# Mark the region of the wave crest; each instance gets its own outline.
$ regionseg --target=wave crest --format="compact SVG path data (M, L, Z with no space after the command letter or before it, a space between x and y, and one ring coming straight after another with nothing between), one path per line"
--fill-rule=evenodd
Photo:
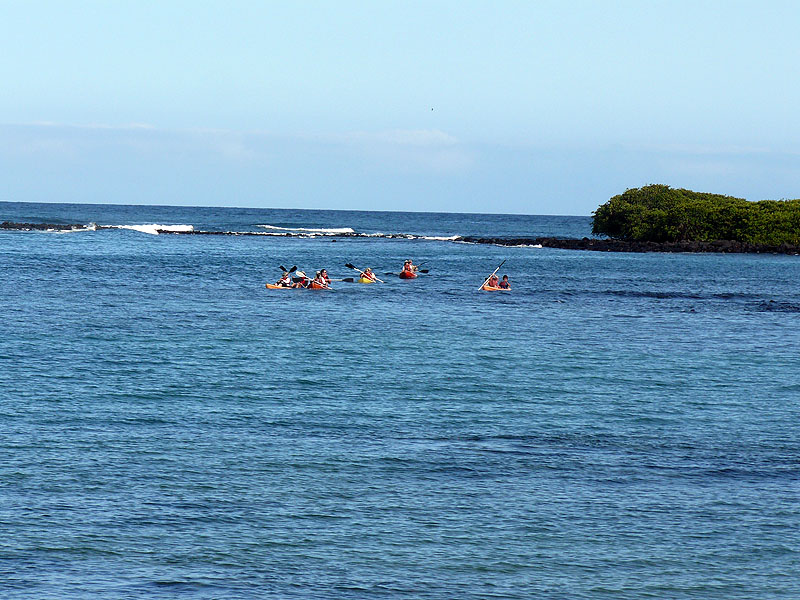
M194 232L194 225L173 225L151 224L141 224L139 225L117 225L107 226L107 228L122 229L132 230L153 235L157 235L162 232Z

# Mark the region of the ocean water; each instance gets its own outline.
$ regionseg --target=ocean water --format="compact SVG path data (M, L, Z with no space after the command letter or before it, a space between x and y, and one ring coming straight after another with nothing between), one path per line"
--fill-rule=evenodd
M131 598L335 598L794 599L800 597L800 293L800 257L762 255L625 254L466 244L444 239L456 236L589 236L589 217L561 217L0 203L0 221L117 225L125 227L65 233L0 231L0 597L24 599ZM372 267L386 284L334 283L335 291L268 291L283 265L311 271L325 266L334 278L353 277L345 262ZM503 260L514 290L509 294L477 292L484 278ZM151 224L184 229L290 235L152 235ZM391 276L409 257L430 273L410 282Z

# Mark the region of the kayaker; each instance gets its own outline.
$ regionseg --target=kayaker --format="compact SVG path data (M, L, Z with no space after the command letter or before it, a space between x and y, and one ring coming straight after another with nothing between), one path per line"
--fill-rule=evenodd
M320 270L319 275L320 280L323 284L327 286L330 285L331 281L326 269L325 270L324 268Z
M314 278L313 283L324 288L329 287L329 279L326 279L327 273L326 274L323 269L322 271L317 271Z
M403 270L404 272L413 273L411 274L416 273L418 267L417 267L413 265L412 260L409 259L404 262Z
M489 279L487 283L486 284L487 287L492 287L496 288L499 287L498 283L498 278L496 274L493 274Z
M368 267L364 270L363 274L364 278L366 278L372 281L376 281L376 277L373 273L371 268Z
M509 280L508 275L503 275L502 280L498 285L499 288L504 289L511 289Z
M311 281L307 278L306 274L302 271L297 271L295 274L298 281L292 284L292 288L307 288Z
M292 278L289 272L284 271L281 278L275 284L282 287L292 287Z

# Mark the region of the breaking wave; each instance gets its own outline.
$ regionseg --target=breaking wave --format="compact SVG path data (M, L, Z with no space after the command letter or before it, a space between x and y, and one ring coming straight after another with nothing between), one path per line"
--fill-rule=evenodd
M94 223L82 225L38 224L5 222L0 225L0 229L33 230L61 233L117 229L135 231L151 235L169 234L217 235L240 236L265 236L311 238L316 237L367 238L442 241L458 242L465 238L460 235L429 235L405 233L365 232L357 232L352 227L330 228L298 227L287 227L265 224L255 226L266 231L209 230L197 229L192 225L180 224L167 225L156 223L113 225L98 225Z
M332 228L292 227L287 227L265 224L256 226L270 231L261 233L266 235L306 237L325 236L356 237L417 240L416 239L439 241L456 241L462 238L458 235L446 236L440 236L420 235L404 233L364 232L356 232L352 227ZM246 232L227 232L234 235L241 235Z
M104 229L126 229L154 235L158 235L161 233L183 233L194 232L194 227L191 225L173 225L151 224L143 224L139 225L114 225L100 227Z

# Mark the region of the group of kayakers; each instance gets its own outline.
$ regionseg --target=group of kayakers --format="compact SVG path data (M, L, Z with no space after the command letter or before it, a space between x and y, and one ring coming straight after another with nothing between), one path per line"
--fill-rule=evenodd
M316 271L314 277L310 277L303 271L298 270L294 267L288 271L283 267L283 274L273 287L291 288L330 289L331 280L325 268ZM501 281L494 272L485 282L483 288L510 290L509 276L504 274ZM420 272L427 274L428 270L422 270L409 259L404 262L402 270L398 275L403 279L416 278ZM381 280L375 276L372 269L368 267L362 270L349 263L345 265L359 272L361 276L359 280L360 283L369 283ZM351 278L337 281L353 281Z
M304 271L298 270L283 271L281 278L274 284L279 287L292 288L330 289L331 279L326 268L315 272L314 277L310 277ZM367 267L364 271L360 271L362 282L370 282L379 281L373 272L371 268Z
M281 277L276 283L277 286L291 288L329 288L331 280L325 268L315 272L314 278L310 277L303 271L299 271L294 272L294 278L292 271L284 271Z

